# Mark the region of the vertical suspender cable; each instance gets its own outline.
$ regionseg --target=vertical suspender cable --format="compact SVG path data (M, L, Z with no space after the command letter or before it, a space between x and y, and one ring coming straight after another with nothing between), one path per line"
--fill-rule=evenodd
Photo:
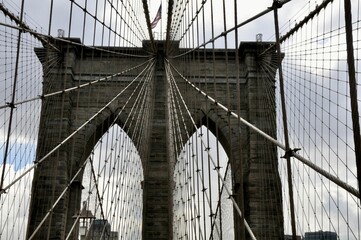
M350 95L352 116L353 128L353 133L355 148L355 154L357 170L357 174L359 194L361 189L361 144L360 131L359 118L357 92L357 86L355 74L355 64L353 43L352 28L351 4L350 0L344 0L345 20L346 41L347 47L347 61L348 65L349 81ZM361 195L358 196L361 198Z
M21 36L22 30L19 30L18 34L17 45L16 60L14 74L14 79L12 93L12 97L11 102L7 103L10 108L10 112L9 123L8 127L7 138L4 155L3 166L1 175L0 190L4 189L3 188L5 173L5 171L7 160L9 150L10 140L10 139L13 117L15 105L14 106L17 83L19 65L20 51ZM22 22L24 11L24 0L22 0L20 18L20 22ZM1 197L1 193L4 191L0 191L0 195Z
M274 15L275 33L276 37L277 59L279 75L281 100L281 104L283 119L283 123L285 143L286 152L285 157L287 162L288 184L289 191L290 209L291 216L292 238L294 240L296 240L296 230L294 206L293 191L292 181L291 162L290 163L291 154L288 154L290 151L288 135L287 118L285 99L284 85L282 67L281 59L280 38L279 34L278 13L278 8L282 6L277 0L275 0L273 4L274 11Z

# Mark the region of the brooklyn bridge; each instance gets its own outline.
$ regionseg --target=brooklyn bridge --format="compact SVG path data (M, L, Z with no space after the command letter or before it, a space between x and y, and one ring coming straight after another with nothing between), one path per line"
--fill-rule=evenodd
M2 0L0 7L0 239L158 239L236 239L306 239L361 239L360 181L361 177L361 140L359 121L361 62L361 1L337 0L294 1L290 0L245 1L229 0L48 0Z

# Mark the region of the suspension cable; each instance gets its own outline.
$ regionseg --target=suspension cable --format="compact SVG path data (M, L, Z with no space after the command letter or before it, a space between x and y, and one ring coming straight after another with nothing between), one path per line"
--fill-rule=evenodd
M53 153L62 146L89 123L93 120L115 101L122 94L136 81L137 81L140 76L145 72L147 68L144 68L138 75L138 76L133 79L130 83L103 107L72 133L43 157L37 161L36 161L34 165L32 166L19 176L6 186L1 189L0 190L0 195L6 192L7 188L8 189L17 182L24 176L30 172L37 166L44 161ZM149 63L148 66L149 68Z
M266 139L274 144L280 148L286 151L286 147L275 139L267 134L238 115L231 110L226 107L222 104L208 95L192 83L181 74L172 64L167 61L170 65L184 81L194 88L197 92L206 97L207 100L209 100L232 116L239 119L241 122L252 130L264 137ZM333 182L337 185L344 189L358 198L359 198L359 191L355 189L355 188L344 182L338 178L332 175L309 160L296 153L292 151L291 154L297 159L317 172L327 178Z
M21 101L11 104L9 103L5 105L0 106L0 109L19 105L37 100L42 100L47 98L50 97L62 94L71 92L85 87L93 85L100 82L109 81L124 74L134 70L152 61L152 59L151 59L138 65L122 71L118 73L105 77L95 80L82 84L80 84L74 87L66 88L66 89L42 95L37 97Z
M208 157L211 161L217 173L219 179L220 179L228 194L230 199L232 200L233 205L235 208L240 217L243 215L239 207L232 194L230 189L227 187L222 175L217 167L217 165L210 153L209 150L210 150L204 142L203 139L200 138L203 145L208 155ZM176 89L187 112L188 116L192 123L195 128L197 127L195 122L184 100L176 83L173 76L173 78L171 78ZM247 219L244 219L244 223L247 230L253 240L257 240L253 233L246 220ZM168 60L167 62L167 66L169 70L167 71L170 71L170 65Z
M182 56L186 55L199 49L206 46L207 45L214 42L218 39L226 35L251 22L273 11L273 6L272 6L250 18L225 31L200 45L183 53L170 57L173 58L178 58ZM292 0L285 0L280 3L280 4L284 5L284 4L289 2Z

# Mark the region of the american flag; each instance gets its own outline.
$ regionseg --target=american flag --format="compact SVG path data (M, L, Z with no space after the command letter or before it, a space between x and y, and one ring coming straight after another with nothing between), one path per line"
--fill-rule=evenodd
M151 22L151 27L152 29L156 27L157 24L161 18L161 10L162 12L161 8L161 4L156 15L152 23Z

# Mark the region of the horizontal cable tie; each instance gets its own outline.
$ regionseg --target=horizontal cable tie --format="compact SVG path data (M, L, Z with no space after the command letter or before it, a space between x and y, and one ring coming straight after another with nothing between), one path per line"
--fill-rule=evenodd
M294 157L296 153L300 150L302 149L300 148L293 148L295 149L290 149L286 151L285 152L284 156L280 157L283 158L287 158Z
M6 105L11 108L16 108L15 104L12 102L6 102Z
M282 7L284 3L282 2L284 1L276 0L275 0L272 5L271 9L280 8Z

